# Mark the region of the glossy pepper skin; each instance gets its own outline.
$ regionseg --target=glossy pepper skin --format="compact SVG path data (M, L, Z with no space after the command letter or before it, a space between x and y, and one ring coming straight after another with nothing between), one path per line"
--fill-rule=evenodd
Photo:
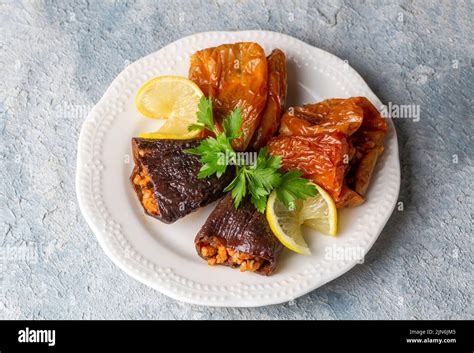
M383 141L388 129L387 124L378 111L366 97L354 97L346 99L329 99L316 104L312 104L291 108L283 115L279 131L280 135L269 142L270 153L283 156L282 165L285 170L296 168L302 171L307 177L323 187L330 193L338 208L356 206L362 203L379 156L384 152ZM313 139L328 141L325 136L334 138L347 146L343 155L335 143L324 143L317 146L313 143ZM343 156L343 165L338 164ZM342 168L344 172L341 180L341 173Z
M366 97L353 97L346 99L330 99L314 104L308 104L301 107L292 107L284 114L279 131L280 135L289 136L295 135L304 136L309 136L324 132L339 131L351 137L354 133L364 131L380 132L384 134L387 132L387 124L378 111Z
M189 72L189 78L196 83L207 97L212 96L213 100L214 116L215 125L218 132L222 131L222 121L237 107L241 107L243 120L242 127L242 136L231 143L236 151L245 151L255 131L260 123L267 99L268 89L268 66L264 51L258 44L249 42L242 42L233 44L226 44L196 52L191 56Z
M268 146L271 154L281 156L282 160L282 167L285 171L297 169L301 171L304 177L311 180L322 187L329 193L336 203L342 198L342 194L344 190L344 180L348 166L346 156L349 155L351 146L345 134L339 131L322 133L311 136L281 136L271 139Z
M255 272L264 275L271 275L276 269L278 257L284 247L273 234L263 213L258 212L248 198L244 199L238 209L235 208L231 194L229 192L224 198L219 201L216 207L210 215L196 236L195 241L196 249L199 255L202 256L199 250L199 244L204 241L209 241L211 237L215 237L227 248L260 257L266 260L266 264Z
M262 113L262 119L252 138L251 146L253 150L258 150L266 145L271 137L277 132L284 109L287 95L287 74L285 54L279 49L274 49L271 54L267 57L268 69L268 95L266 105L264 110Z
M200 180L197 175L201 167L199 157L184 152L184 150L197 147L201 139L179 140L169 140L163 139L159 140L138 138L132 138L132 150L135 165L130 179L139 200L142 204L141 190L133 181L138 172L144 169L150 177L154 197L160 213L155 215L149 213L144 206L145 213L166 223L172 223L197 209L221 198L224 194L223 189L231 182L233 175L233 168L229 168L221 178L213 176Z

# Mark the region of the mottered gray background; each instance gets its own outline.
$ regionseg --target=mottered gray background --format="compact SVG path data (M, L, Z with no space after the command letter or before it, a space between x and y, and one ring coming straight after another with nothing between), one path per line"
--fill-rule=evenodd
M326 2L298 1L112 1L10 1L0 0L0 11L0 319L449 319L473 319L473 149L474 33L473 29L474 5L472 1L336 1ZM112 81L128 64L186 35L204 31L262 29L283 32L328 51L345 60L363 76L384 103L415 105L421 109L419 118L393 119L398 133L402 171L400 202L379 238L363 263L336 280L290 303L258 308L210 308L179 303L129 278L106 257L81 215L77 205L74 185L77 141L83 119Z

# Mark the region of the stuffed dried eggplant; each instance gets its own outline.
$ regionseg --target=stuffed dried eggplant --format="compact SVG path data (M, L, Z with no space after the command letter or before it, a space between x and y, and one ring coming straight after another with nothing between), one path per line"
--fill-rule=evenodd
M331 99L315 104L309 104L302 107L290 108L283 116L279 132L280 136L270 142L270 150L272 154L281 154L285 156L282 161L284 169L298 168L309 178L326 189L332 196L338 208L345 207L353 207L362 203L378 158L383 152L383 141L387 131L387 124L375 107L365 97L353 97L348 99ZM326 147L322 145L318 147L302 142L310 138L317 138L324 140L323 135L331 136L335 133L343 134L346 138L347 149L345 158L344 173L342 180L340 172L334 174L334 168L317 158L307 158L314 153L321 153L320 149ZM326 153L333 153L329 147ZM338 166L338 171L342 170L342 166ZM313 174L308 171L319 171Z
M276 49L267 57L268 69L268 95L265 108L262 114L262 118L259 126L255 132L252 139L251 146L254 150L258 150L266 145L269 139L275 134L278 129L285 104L287 92L287 75L285 54L280 49Z
M212 96L214 107L214 118L218 132L222 130L222 120L237 107L241 107L243 120L242 127L242 136L238 139L234 140L232 144L237 151L245 151L256 129L260 125L261 114L265 107L268 89L268 74L267 61L264 51L258 44L249 42L241 42L243 43L227 44L205 49L192 54L189 72L189 78L197 84L206 96Z
M275 270L278 256L282 250L283 246L273 234L268 224L264 214L258 212L248 199L244 199L237 210L234 206L233 200L229 192L217 205L195 238L195 246L199 255L211 265L216 265L220 264L234 268L239 268L241 272L248 271L254 272L264 275L271 275Z
M201 142L197 139L189 140L156 140L137 138L132 138L132 148L135 165L130 179L140 202L147 214L166 223L172 223L191 212L220 198L224 195L223 190L232 179L232 171L231 167L221 178L213 177L202 179L197 177L201 164L198 157L184 152L185 149L194 148Z

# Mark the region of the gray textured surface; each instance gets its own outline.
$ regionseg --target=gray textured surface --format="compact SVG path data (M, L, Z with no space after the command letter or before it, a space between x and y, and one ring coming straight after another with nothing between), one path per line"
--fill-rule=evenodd
M325 5L301 1L210 2L90 1L45 2L32 0L19 2L0 1L0 164L0 247L0 318L52 319L175 318L207 319L228 318L270 319L274 318L367 319L402 318L432 319L443 318L473 318L473 151L473 25L474 3L445 1L340 3ZM329 51L348 61L367 81L382 101L403 104L418 104L421 108L420 122L402 118L395 121L399 137L403 179L400 198L405 210L395 212L364 263L340 278L289 304L252 309L208 308L178 303L129 278L106 257L77 209L74 188L75 161L77 138L83 118L115 77L127 64L183 36L202 30L266 29L283 32Z

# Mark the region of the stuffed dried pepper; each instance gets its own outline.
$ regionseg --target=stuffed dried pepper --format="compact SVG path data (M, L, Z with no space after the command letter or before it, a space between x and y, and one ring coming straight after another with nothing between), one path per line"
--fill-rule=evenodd
M222 121L237 107L241 108L243 120L242 127L242 136L232 142L234 149L241 151L245 150L261 120L261 114L265 107L268 90L268 77L267 60L263 49L256 43L242 42L233 44L227 44L201 50L193 54L190 61L189 78L196 83L207 97L211 96L213 100L214 120L218 131L222 131Z
M285 170L296 168L302 171L307 177L327 190L333 198L338 208L356 206L362 203L378 158L384 150L383 141L387 131L387 124L378 111L365 97L354 97L347 99L329 99L316 104L312 104L291 108L283 115L279 131L280 135L269 142L270 153L283 156L282 165ZM314 143L314 141L334 141L330 143ZM346 147L343 148L336 147L340 143Z
M266 105L264 110L262 113L262 118L260 124L254 134L252 139L251 146L254 150L258 150L266 145L269 139L277 132L284 109L287 92L287 75L285 54L279 49L274 49L271 54L267 57L268 67L268 95Z

